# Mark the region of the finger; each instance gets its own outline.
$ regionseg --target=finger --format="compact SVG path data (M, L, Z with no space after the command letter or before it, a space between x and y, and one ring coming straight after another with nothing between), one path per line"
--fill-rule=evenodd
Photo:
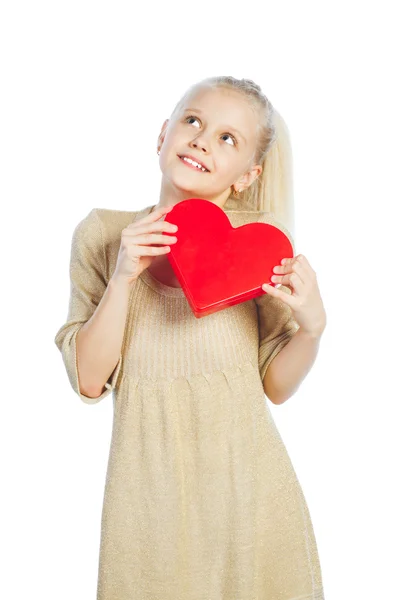
M135 245L142 245L163 244L177 243L177 236L162 235L143 233L145 234L137 235L129 242Z
M151 256L169 253L171 249L170 246L136 246L132 256L138 257L145 256Z
M304 254L299 254L289 259L284 259L281 263L285 265L287 264L291 264L295 263L302 266L303 268L308 269L306 268L312 269L310 264L308 260L305 256Z
M280 284L289 288L292 292L292 294L300 295L304 293L305 289L305 283L298 273L293 271L283 276L279 282Z
M308 276L307 268L304 264L297 261L294 261L289 267L288 269L285 269L284 274L284 278L286 273L288 276L292 273L297 275L297 279L299 279L303 285L307 282ZM284 281L281 282L284 283ZM287 278L288 281L288 277Z
M287 282L289 278L284 279L285 275L292 273L296 273L303 283L306 283L309 277L309 270L306 265L304 261L300 261L295 258L290 259L282 259L282 265L278 265L273 269L274 275L272 276L272 280L275 283L281 283L286 286L285 281ZM277 277L275 280L273 277Z
M295 306L295 302L293 298L292 299L293 294L288 291L284 291L279 289L275 287L270 283L262 284L262 288L266 293L276 297L286 303L289 307L294 308Z
M170 206L158 208L151 212L147 215L138 221L136 222L135 221L131 224L134 225L135 223L151 223L157 221L161 218L163 217L171 211L173 207L173 205Z
M138 231L141 232L166 231L175 232L178 230L178 226L176 224L161 220L163 215L160 216L151 220L148 219L149 215L147 217L133 222L128 225L126 229L133 232L135 235Z
M135 234L140 233L145 233L160 232L164 231L174 233L178 232L178 226L174 224L167 221L158 221L151 223L144 223L138 222L135 227L131 227L131 231Z

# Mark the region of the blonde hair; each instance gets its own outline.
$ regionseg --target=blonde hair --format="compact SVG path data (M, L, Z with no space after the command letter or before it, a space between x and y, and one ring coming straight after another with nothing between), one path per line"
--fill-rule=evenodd
M293 169L292 164L292 152L289 132L285 122L258 85L250 79L237 79L231 76L213 76L205 79L193 85L186 91L173 110L171 117L181 108L185 101L187 96L198 88L207 86L235 90L243 95L260 117L256 136L257 142L255 152L252 159L254 164L260 164L263 168L262 172L249 187L243 190L238 198L233 195L233 189L227 200L224 208L236 210L243 210L266 211L270 213L294 235Z

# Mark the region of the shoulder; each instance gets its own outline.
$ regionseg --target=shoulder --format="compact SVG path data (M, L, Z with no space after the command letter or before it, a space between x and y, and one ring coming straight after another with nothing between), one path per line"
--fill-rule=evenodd
M113 209L99 208L95 208L91 210L95 213L103 235L106 239L117 232L120 234L123 229L134 220L139 211L126 211Z
M93 207L75 226L72 236L72 245L75 250L80 250L83 248L95 248L101 246L102 242L101 228L99 219L97 215L97 209Z
M238 210L226 210L225 212L232 224L236 224L238 226L250 223L257 223L257 222L269 224L279 228L286 233L289 234L289 232L282 223L280 223L272 212L264 211Z
M74 235L78 237L82 237L85 235L98 235L100 231L100 225L99 220L97 214L98 209L94 208L89 211L89 213L80 220L75 227L74 231Z
M100 237L100 242L104 259L104 270L106 281L110 278L115 268L121 243L122 230L124 229L142 215L152 208L146 207L135 211L100 208L94 208L88 216L92 213L91 219L97 220L98 226L98 234Z
M243 224L255 222L275 222L274 214L266 211L238 210L229 210L224 211L230 220L243 223Z
M105 251L107 247L114 242L119 244L121 236L121 232L128 224L134 220L138 212L101 208L95 207L90 210L77 224L74 229L72 242L74 246L83 246L94 249L103 247Z
M122 230L135 220L140 211L127 211L114 209L98 208L93 208L92 210L86 218L96 222L98 230L106 257L111 252L116 251L119 247L121 240L121 234Z

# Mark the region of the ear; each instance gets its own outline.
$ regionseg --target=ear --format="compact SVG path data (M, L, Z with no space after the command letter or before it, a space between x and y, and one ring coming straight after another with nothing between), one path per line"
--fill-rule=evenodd
M242 188L244 189L250 186L257 177L261 174L263 169L261 165L254 165L249 171L242 176L241 175L240 179L235 182L236 183L238 188Z
M163 124L162 127L161 131L158 138L158 146L161 147L165 137L165 133L168 125L169 119L166 119Z

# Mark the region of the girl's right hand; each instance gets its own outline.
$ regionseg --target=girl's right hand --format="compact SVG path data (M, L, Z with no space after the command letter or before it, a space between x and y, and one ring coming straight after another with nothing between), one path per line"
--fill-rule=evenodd
M175 233L179 227L161 219L174 207L170 206L157 209L150 213L146 216L130 224L121 231L121 242L115 270L112 276L114 280L122 280L130 284L151 264L156 256L167 254L170 250L169 244L176 243L177 239L175 236L167 235L161 235L163 231Z

